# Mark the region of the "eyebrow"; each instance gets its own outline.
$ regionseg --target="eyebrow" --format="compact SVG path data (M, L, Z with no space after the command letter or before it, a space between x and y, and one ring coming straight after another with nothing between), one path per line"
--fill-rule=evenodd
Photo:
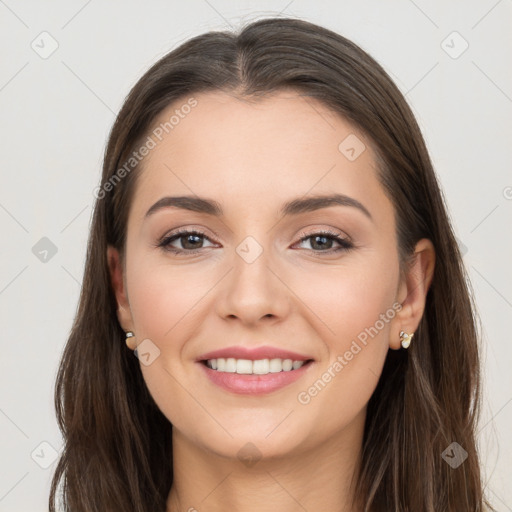
M331 194L329 195L323 195L311 196L304 198L298 198L285 203L282 207L279 213L283 216L290 216L334 206L346 206L355 208L359 210L370 219L374 220L366 207L357 200L348 196L341 194ZM217 201L196 196L167 196L162 198L152 205L146 213L145 219L162 209L172 207L202 213L219 217L224 215L222 207Z

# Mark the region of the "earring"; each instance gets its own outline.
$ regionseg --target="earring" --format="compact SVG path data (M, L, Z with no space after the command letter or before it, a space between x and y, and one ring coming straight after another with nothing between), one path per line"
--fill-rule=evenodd
M132 347L130 345L130 340L133 336L134 338L134 333L132 331L128 331L125 333L126 337L126 344L128 348L132 349Z
M400 337L401 344L404 349L407 349L409 346L414 335L415 334L409 334L403 331L401 331L399 335Z

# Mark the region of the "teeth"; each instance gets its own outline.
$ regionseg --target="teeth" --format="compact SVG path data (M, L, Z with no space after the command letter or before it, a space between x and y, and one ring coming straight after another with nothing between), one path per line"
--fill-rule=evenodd
M232 358L227 358L226 360L225 367L224 371L227 372L231 373L235 373L236 371L236 359Z
M263 359L265 360L257 360L253 361L252 366L252 373L257 374L268 374L270 370L269 360L267 359Z
M251 360L239 359L237 360L236 361L236 373L241 374L252 374L253 372L253 363Z
M212 369L221 372L244 374L249 374L264 375L270 373L277 373L283 371L292 371L298 369L304 365L306 361L294 361L291 359L281 359L277 358L273 359L252 360L229 358L219 358L207 360L207 366Z

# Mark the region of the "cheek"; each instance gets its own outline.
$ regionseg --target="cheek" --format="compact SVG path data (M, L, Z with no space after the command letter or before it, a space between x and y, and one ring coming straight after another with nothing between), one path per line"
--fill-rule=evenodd
M356 265L320 273L315 277L314 286L303 286L299 294L315 313L315 326L323 333L322 340L329 355L321 362L315 376L306 382L296 400L311 417L323 416L325 421L320 428L328 432L335 431L356 416L366 405L376 387L389 347L389 334L391 323L396 314L395 292L398 278L398 264L394 265L392 259L380 258L367 264Z
M158 343L162 343L164 339L172 339L177 340L175 334L191 323L196 310L195 305L200 304L200 300L208 290L207 286L197 273L189 268L184 270L184 267L166 265L149 258L141 258L140 263L134 258L132 268L127 270L129 278L127 282L129 300L137 336L151 339Z
M157 356L146 366L141 359L141 371L147 387L159 408L172 424L187 431L194 431L193 422L198 418L205 422L204 411L200 410L190 396L201 396L201 390L195 389L188 373L191 367L183 353L189 339L194 339L202 323L198 317L201 312L204 297L210 288L215 284L215 280L205 272L201 273L189 267L172 266L147 257L134 258L132 267L127 269L129 277L127 284L130 305L137 341L150 339L158 348ZM180 414L185 410L189 411L189 415ZM187 393L182 387L186 383Z
M327 343L330 352L344 350L361 334L360 339L364 339L364 334L370 329L376 338L373 327L386 336L389 329L389 320L395 316L394 305L399 273L397 264L391 255L374 255L355 258L342 266L321 268L314 272L309 272L312 278L306 280L295 277L293 288L304 304L314 313L311 322L315 322Z

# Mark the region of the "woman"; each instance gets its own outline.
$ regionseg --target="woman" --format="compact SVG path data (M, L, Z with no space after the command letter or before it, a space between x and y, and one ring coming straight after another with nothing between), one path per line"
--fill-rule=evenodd
M158 61L132 89L113 126L106 151L101 185L95 190L96 203L78 312L61 362L56 389L56 409L66 444L51 485L50 510L55 510L61 478L63 503L68 511L192 511L337 510L346 512L403 511L481 511L485 506L475 435L480 402L479 353L474 315L461 257L420 130L405 100L383 69L355 44L326 29L301 20L279 18L256 21L236 34L215 31L193 38Z

